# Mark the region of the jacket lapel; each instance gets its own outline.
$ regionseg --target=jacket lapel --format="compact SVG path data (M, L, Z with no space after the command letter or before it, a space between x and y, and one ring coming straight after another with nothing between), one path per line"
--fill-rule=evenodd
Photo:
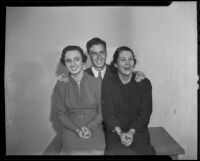
M89 68L88 68L85 70L89 75L94 76L94 74L90 66Z

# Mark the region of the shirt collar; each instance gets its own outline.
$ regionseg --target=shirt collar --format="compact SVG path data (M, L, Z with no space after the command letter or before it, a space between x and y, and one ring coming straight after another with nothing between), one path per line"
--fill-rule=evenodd
M99 71L97 70L92 66L91 68L93 73L96 78L98 77L98 75ZM104 78L104 77L106 70L107 66L105 64L105 68L104 66L103 70L100 71L101 73L102 78Z

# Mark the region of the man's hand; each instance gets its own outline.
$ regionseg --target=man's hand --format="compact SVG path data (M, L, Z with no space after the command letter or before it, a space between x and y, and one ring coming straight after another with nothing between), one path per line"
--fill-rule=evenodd
M142 80L146 77L144 73L140 71L136 71L135 74L136 74L135 79L136 82L140 82Z
M66 84L69 80L69 79L67 75L63 73L63 74L58 75L58 80L60 81L64 81Z

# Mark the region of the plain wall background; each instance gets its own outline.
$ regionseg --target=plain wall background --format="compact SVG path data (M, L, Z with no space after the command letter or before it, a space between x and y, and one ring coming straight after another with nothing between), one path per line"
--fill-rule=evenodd
M51 109L51 95L57 79L59 60L62 49L67 45L72 44L81 46L85 50L85 45L88 40L96 36L104 39L107 43L109 56L107 61L110 62L114 51L119 46L126 45L132 48L137 56L138 62L136 69L145 73L152 83L153 89L153 112L149 126L163 126L185 150L185 155L180 156L180 159L197 159L197 78L197 17L196 2L173 2L170 6L166 7L57 7L6 7L6 35L5 70L5 93L6 115L6 154L28 155L32 154L41 155L55 135L50 119Z

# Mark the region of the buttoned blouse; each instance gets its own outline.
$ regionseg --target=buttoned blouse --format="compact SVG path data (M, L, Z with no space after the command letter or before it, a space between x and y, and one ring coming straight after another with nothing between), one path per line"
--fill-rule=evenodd
M98 79L91 76L86 72L84 70L84 74L83 77L80 82L80 88L78 85L76 81L70 76L68 76L69 80L66 82L58 80L55 86L53 97L53 105L56 110L57 115L64 115L68 120L66 124L68 124L66 126L72 129L71 127L75 127L76 126L70 118L71 117L70 115L75 113L79 114L84 115L85 111L87 111L86 114L85 119L89 118L87 117L88 110L93 110L97 113L96 117L92 118L87 124L91 125L90 129L102 121L101 110L101 106L100 102L101 96L101 81Z
M135 75L134 73L130 82L126 84L124 84L121 82L117 73L115 73L108 79L103 82L102 87L102 110L104 118L104 121L109 132L113 130L115 126L118 126L125 130L125 131L129 129L129 128L133 128L137 131L143 131L147 126L149 122L151 113L152 113L152 87L150 82L149 79L145 78L145 79L138 83L135 80Z
M101 72L101 76L103 79L106 72L107 66L106 64L105 67L102 69L104 70L98 71L92 66L91 69L95 77L97 78L99 74L99 72Z

